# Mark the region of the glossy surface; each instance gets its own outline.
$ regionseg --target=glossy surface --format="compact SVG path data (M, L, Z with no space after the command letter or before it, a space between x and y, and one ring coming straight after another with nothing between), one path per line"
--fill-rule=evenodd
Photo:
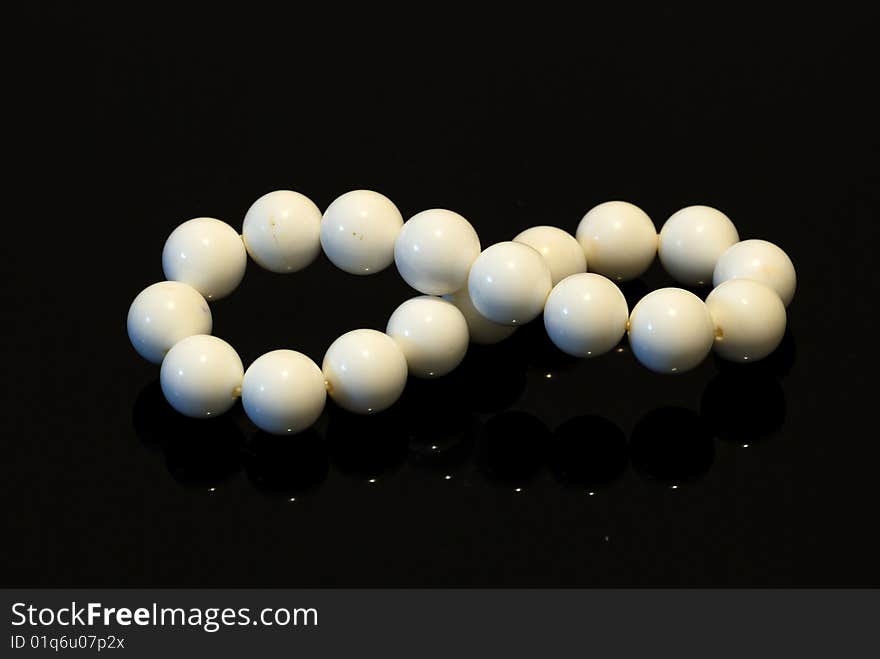
M167 401L175 410L187 416L201 419L218 416L231 408L240 395L244 369L240 358L232 346L218 337L206 335L194 335L186 338L175 344L167 353L162 363L160 374L161 387Z
M450 302L440 298L429 296L422 296L405 301L395 310L388 321L386 332L397 344L405 355L410 375L422 378L440 377L450 372L460 364L466 353L469 341L468 326L460 310Z
M172 281L165 281L150 285L135 297L129 308L127 316L127 331L130 340L137 353L149 361L159 365L168 350L181 339L196 334L210 334L212 330L212 316L208 303L201 294L189 285Z
M692 286L711 284L714 269L722 253L739 240L738 232L731 220L719 210L707 206L697 205L684 208L672 214L660 230L658 255L664 268L677 282Z
M395 263L401 276L410 286L423 293L433 295L444 295L453 293L465 287L470 267L481 251L480 239L472 225L462 216L452 211L441 209L433 209L418 213L406 222L397 237L394 250Z
M461 312L467 324L470 342L475 344L484 345L496 344L511 336L516 331L516 327L497 323L488 319L476 310L472 303L468 289L466 287L455 293L443 298L455 305Z
M751 279L764 283L776 291L785 306L789 305L794 297L797 281L795 270L792 261L780 247L768 241L757 239L751 239L737 243L725 251L719 259L713 275L713 286L717 286L723 282L732 279Z
M484 250L471 267L468 280L469 295L477 312L495 322L510 325L520 325L531 321L541 313L545 301L552 287L550 270L540 253L529 246L514 242L502 242L491 246Z
M177 227L166 240L162 253L162 268L167 279L186 283L193 287L209 301L220 299L232 293L241 282L246 269L247 253L241 238L234 228L224 222L213 218L203 217L190 220Z
M272 272L283 274L299 271L312 263L320 252L320 228L322 216L320 209L307 197L297 192L288 190L279 190L265 194L255 201L244 216L242 235L248 254L262 267Z
M326 398L325 380L321 369L307 356L293 350L281 349L266 353L253 362L244 373L241 396L244 409L249 419L261 430L276 435L291 435L299 433L312 426L324 409Z
M679 288L664 288L649 293L636 304L630 316L628 335L632 352L641 363L651 370L660 373L681 373L692 369L702 362L710 352L715 338L714 325L704 302L694 294Z
M568 354L577 357L594 357L608 352L618 344L624 335L629 314L626 300L618 286L605 277L594 273L582 273L567 277L553 288L547 300L544 311L544 324L549 337L558 348Z
M529 228L516 236L513 240L527 245L538 251L542 256L550 269L552 284L555 285L569 275L586 272L587 267L586 258L583 249L575 238L570 234L556 227L548 226L539 226Z
M576 231L576 238L581 245L585 253L589 271L601 274L615 281L626 281L638 277L649 268L656 255L658 238L655 226L649 216L637 206L624 201L608 201L595 206L581 219Z
M335 403L346 410L361 414L371 414L387 409L398 400L406 384L408 367L404 354L396 342L384 333L369 329L357 329L342 335L331 344L324 357L322 368L328 393Z
M321 221L320 240L323 250L333 264L350 274L365 275L375 274L387 268L394 261L394 244L404 223L400 212L392 201L380 193L368 190L354 190L339 196L328 206Z
M744 362L760 360L772 353L781 343L786 329L787 319L785 307L778 295L773 289L757 281L744 279L733 279L722 283L709 294L705 303L716 327L716 339L713 350L720 356L731 361Z

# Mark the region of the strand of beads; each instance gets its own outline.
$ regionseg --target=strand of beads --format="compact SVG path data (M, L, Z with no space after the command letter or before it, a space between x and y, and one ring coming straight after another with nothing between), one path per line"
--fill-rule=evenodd
M617 201L600 204L584 215L574 237L555 227L537 226L483 250L477 232L463 216L443 208L420 212L405 223L395 204L379 193L360 189L338 197L323 214L307 197L292 191L275 191L258 199L246 213L241 236L229 225L212 218L197 218L181 224L167 239L161 259L167 280L149 286L136 297L128 312L128 332L135 349L147 360L161 364L160 383L167 401L182 414L203 419L224 413L240 396L246 413L258 427L273 434L293 434L308 428L321 415L328 393L340 407L359 413L374 413L390 407L402 394L408 375L429 379L450 373L463 360L469 342L495 344L542 313L549 337L564 353L588 358L610 351L627 332L635 357L650 370L676 374L697 366L713 348L724 359L753 362L771 353L781 342L796 281L791 260L776 245L760 240L741 241L728 216L707 206L691 206L671 215L658 234L649 216L632 204ZM370 329L353 330L335 340L327 350L321 368L307 356L292 350L274 350L259 357L246 371L234 348L213 335L209 302L229 295L243 279L248 255L263 268L280 273L297 272L312 263L322 248L332 263L351 274L372 275L395 263L405 282L424 295L403 302L390 317L385 333ZM715 285L705 302L682 288L664 288L648 294L631 310L616 284L643 275L658 253L664 269L683 285Z

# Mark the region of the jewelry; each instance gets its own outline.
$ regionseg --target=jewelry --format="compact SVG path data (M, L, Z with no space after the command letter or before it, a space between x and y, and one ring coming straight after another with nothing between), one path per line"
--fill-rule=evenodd
M242 233L214 218L196 218L179 225L166 240L161 259L166 280L147 287L132 301L127 320L129 338L140 356L161 365L160 382L165 397L176 411L195 418L213 417L229 410L240 396L247 416L262 430L276 434L295 434L311 426L322 413L328 393L339 406L363 415L387 409L401 396L408 377L437 378L455 369L464 357L469 343L496 344L542 313L549 338L560 350L577 357L592 357L608 352L627 334L634 354L643 365L658 373L680 373L696 367L713 348L722 359L743 362L756 361L772 353L782 340L796 284L793 262L777 245L761 240L741 240L731 220L719 210L704 206L689 206L670 216L658 234L649 216L633 204L617 201L602 203L585 214L573 236L556 227L538 226L483 250L474 227L461 215L444 209L425 210L405 222L392 200L374 191L358 190L342 194L322 213L307 197L292 191L274 191L258 199L245 214ZM327 350L321 368L307 356L292 350L275 350L260 356L246 371L234 348L214 335L209 302L228 296L243 279L248 255L263 268L280 273L297 272L312 263L322 248L333 264L354 275L375 274L394 262L405 281L423 295L407 300L392 313L384 333L371 329L353 330L336 339ZM682 288L663 288L649 293L630 310L617 284L644 274L657 254L664 268L675 280L690 286L714 284L705 302Z

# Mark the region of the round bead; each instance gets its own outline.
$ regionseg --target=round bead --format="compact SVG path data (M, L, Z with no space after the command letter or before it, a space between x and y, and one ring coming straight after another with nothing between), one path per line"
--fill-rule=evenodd
M394 249L395 262L402 277L409 285L420 292L432 295L443 295L456 292L466 285L469 269L481 250L480 240L472 225L462 216L452 211L441 209L433 209L418 213L406 222L397 237Z
M248 254L262 267L274 273L291 273L301 270L312 263L320 251L320 228L322 216L319 208L307 197L294 191L280 190L264 195L255 201L246 213L243 224L243 238Z
M606 277L592 273L581 273L567 277L555 286L548 297L544 312L545 327L551 340L559 349L575 357L592 357L606 353L616 346L624 335L629 314L626 299L618 287Z
M471 299L478 312L494 322L510 325L519 325L529 322L540 314L552 286L550 270L541 255L533 248L518 242L500 242L484 250L472 265L468 279L468 287Z
M684 208L676 212L664 223L659 235L659 258L665 270L678 282L692 286L710 284L716 263L723 252L739 240L738 233L733 223L724 213L707 206L697 205Z
M629 322L629 341L633 352L638 360L650 370L661 373L680 373L694 368L707 356L711 349L715 338L713 321L704 302L694 294L679 288L663 288L651 292L638 302L632 311Z
M757 281L745 279L732 279L722 283L711 292L705 302L716 328L715 352L724 359L741 362L760 360L774 351L781 342L784 335L787 321L785 308L777 293L766 285Z
M590 272L596 272L616 281L631 280L643 274L650 266L656 254L658 238L655 227L649 216L635 205L621 201L611 201L597 205L586 214L578 225L576 236L585 253Z
M182 339L170 349L163 360L160 373L160 382L163 393L173 408L184 415L196 418L212 417L221 414L231 408L240 394L243 375L243 365L237 353L226 341L210 335L195 335Z
M796 287L796 274L792 262L786 253L773 243L762 240L752 239L737 243L726 250L717 261L713 276L713 286L718 286L729 279L752 279L765 284L776 291L785 306L789 305L794 295Z
M325 355L322 368L329 395L341 407L352 412L364 414L378 412L390 407L400 396L405 386L407 377L407 364L405 356L396 342L386 334L372 329L357 329L342 335L333 342Z
M202 217L190 220L177 227L166 240L162 255L163 270L167 279L183 282L192 286L208 300L217 300L230 294L240 283L244 275L247 259L246 249L240 236L230 225L213 218Z
M421 296L405 301L395 310L388 322L386 332L397 344L405 356L410 374L417 377L430 378L442 376L456 368L464 358L469 340L467 323L463 315L455 305L440 298L429 296Z
M342 195L332 202L323 215L320 231L320 242L327 256L334 265L351 274L362 275L374 274L388 267L394 259L394 245L403 224L403 219L397 207L384 195L370 190L355 190Z
M478 312L471 301L470 294L467 287L452 294L444 296L445 299L456 306L462 314L467 324L469 338L472 343L483 345L496 344L511 336L515 332L516 327L497 323L488 319Z
M321 370L311 359L299 352L281 349L266 353L253 362L244 374L242 386L242 404L247 415L256 426L268 433L279 435L295 434L307 429L318 419L325 405L326 393L324 377Z
M533 248L541 254L550 269L552 284L555 285L570 275L586 272L587 266L586 257L583 249L575 238L561 229L550 226L536 226L523 231L514 238L514 242L520 242Z
M152 285L143 290L134 300L129 309L127 319L127 329L129 337L136 351L144 358L153 363L161 363L167 351L176 343L182 339L195 334L210 334L212 330L212 315L208 304L202 295L189 285L174 281L164 281Z

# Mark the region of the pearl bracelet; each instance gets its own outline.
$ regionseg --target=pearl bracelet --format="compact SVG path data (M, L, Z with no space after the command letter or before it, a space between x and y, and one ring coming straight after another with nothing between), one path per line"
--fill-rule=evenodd
M791 260L777 245L761 240L740 240L732 221L720 211L704 206L689 206L670 216L658 234L650 217L635 205L618 201L602 203L585 214L574 236L556 227L538 226L483 250L474 227L461 215L441 208L420 212L405 223L395 204L379 193L360 189L339 196L323 214L309 198L292 191L274 191L258 199L245 214L242 235L229 225L214 218L196 218L179 225L166 240L161 259L166 280L147 287L133 300L126 319L129 338L140 356L161 365L160 386L171 407L185 415L202 419L224 413L241 397L245 413L260 429L273 434L295 434L311 426L321 414L328 395L346 411L367 414L387 409L401 396L408 376L437 378L458 367L470 343L496 344L542 313L549 338L560 350L575 357L593 357L612 350L627 333L635 358L655 373L680 373L696 367L713 348L721 358L743 362L760 360L775 350L786 331L786 308L795 292L796 276ZM263 268L280 273L297 272L313 262L322 248L332 263L348 273L369 276L395 263L404 280L423 295L405 301L391 315L385 332L361 328L338 337L327 350L321 368L304 354L287 349L267 352L245 369L235 349L213 335L209 303L233 292L244 276L248 254ZM630 310L617 284L643 275L658 254L664 269L680 283L694 287L712 282L714 288L705 301L685 289L668 287L649 293Z

